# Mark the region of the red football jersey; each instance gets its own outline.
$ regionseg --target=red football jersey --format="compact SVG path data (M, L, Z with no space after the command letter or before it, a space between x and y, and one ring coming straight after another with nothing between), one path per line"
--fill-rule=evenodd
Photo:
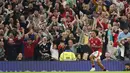
M102 42L100 38L90 38L89 40L90 46L93 52L97 51L102 52L102 48L97 48L91 46L93 45L98 46L102 46Z

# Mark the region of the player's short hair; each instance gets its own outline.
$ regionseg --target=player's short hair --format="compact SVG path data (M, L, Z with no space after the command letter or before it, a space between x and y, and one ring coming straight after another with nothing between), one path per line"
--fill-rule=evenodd
M96 33L96 36L98 36L98 30L93 30L91 31Z
M126 63L125 65L130 66L130 63Z

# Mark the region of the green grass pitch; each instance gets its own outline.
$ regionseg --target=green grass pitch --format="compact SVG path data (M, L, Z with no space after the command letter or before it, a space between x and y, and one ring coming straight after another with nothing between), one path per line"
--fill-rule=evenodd
M0 72L1 73L130 73L130 71L120 71L110 72L112 71L108 72L110 71L106 72L96 71L98 72Z

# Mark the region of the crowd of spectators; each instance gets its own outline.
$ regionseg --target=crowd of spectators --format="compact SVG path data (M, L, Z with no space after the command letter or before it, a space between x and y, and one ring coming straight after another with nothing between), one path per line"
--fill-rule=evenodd
M6 60L4 61L26 60L24 61L33 60L41 60L45 61L62 60L60 61L69 60L89 60L89 56L92 52L90 47L89 46L89 40L91 37L91 31L93 30L97 30L99 34L98 36L99 36L103 43L103 47L102 60L130 60L130 4L130 0L0 0L0 60L2 61Z

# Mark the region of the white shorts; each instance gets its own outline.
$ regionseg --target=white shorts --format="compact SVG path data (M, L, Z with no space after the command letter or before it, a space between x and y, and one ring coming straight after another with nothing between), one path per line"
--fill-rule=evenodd
M95 57L95 61L97 61L98 58L99 60L102 54L101 52L97 51L94 52L90 55L93 55Z

